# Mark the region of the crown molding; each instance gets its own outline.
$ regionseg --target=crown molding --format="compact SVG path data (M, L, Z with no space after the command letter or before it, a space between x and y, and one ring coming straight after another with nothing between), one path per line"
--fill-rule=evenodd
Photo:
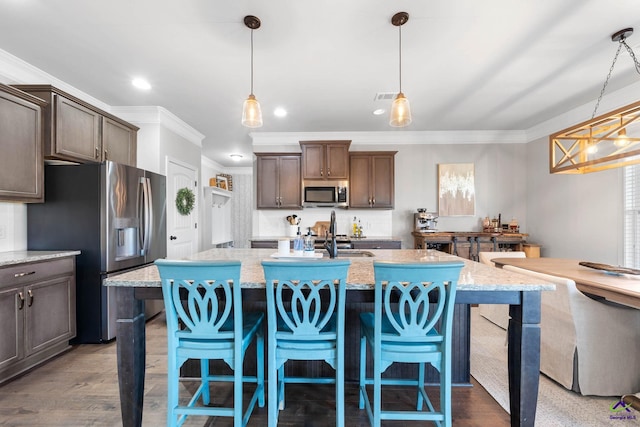
M271 145L298 145L299 141L312 140L351 140L351 145L375 145L404 144L409 145L418 144L422 145L429 144L475 144L498 143L526 143L526 133L522 131L485 130L487 131L407 131L399 132L395 131L373 132L254 132L250 133L254 146Z
M223 166L217 162L203 155L201 157L201 162L202 166L218 171L222 171L225 167Z
M217 162L203 155L201 159L202 166L212 169L219 172L226 173L242 175L249 175L253 174L253 167L227 167L223 166Z
M0 50L0 81L4 81L7 84L49 84L68 93L105 111L110 112L111 107L105 103L85 93L19 58L1 49Z
M202 147L202 141L205 136L192 127L175 115L163 107L157 106L118 106L112 107L111 112L115 115L134 124L159 124L171 130L177 134L183 137L198 147Z

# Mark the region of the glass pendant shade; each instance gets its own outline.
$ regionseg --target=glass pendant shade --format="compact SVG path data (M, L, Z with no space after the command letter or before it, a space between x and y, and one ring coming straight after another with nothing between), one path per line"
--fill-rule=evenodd
M618 133L618 135L614 143L617 147L623 147L627 146L630 142L629 138L628 138L626 133L626 129L622 128Z
M392 104L389 124L393 127L403 127L408 125L412 122L412 118L411 113L409 100L406 98L402 92L399 92Z
M243 126L251 128L257 128L262 126L263 124L261 109L260 105L253 94L250 94L248 98L244 101L242 115L242 120L241 122Z

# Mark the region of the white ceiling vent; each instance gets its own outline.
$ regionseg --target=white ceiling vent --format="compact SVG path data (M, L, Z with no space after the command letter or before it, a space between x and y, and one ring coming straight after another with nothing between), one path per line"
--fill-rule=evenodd
M374 101L389 100L394 99L397 94L397 92L379 92L375 94Z

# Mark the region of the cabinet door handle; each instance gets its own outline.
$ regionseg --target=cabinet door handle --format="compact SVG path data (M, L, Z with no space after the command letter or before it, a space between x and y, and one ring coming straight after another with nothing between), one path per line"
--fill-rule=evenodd
M22 310L24 306L24 297L22 292L19 292L17 296L18 296L19 300L18 307L19 310Z
M375 198L376 197L372 198L372 205L375 205Z
M32 290L28 290L28 296L29 298L28 307L31 307L33 305L34 297Z
M23 277L28 275L32 275L36 273L35 271L29 271L31 272L26 272L18 273L14 274L14 278L16 278Z
M99 148L97 147L95 147L95 158L98 159L99 157L100 151L99 153Z
M107 156L108 153L106 149L104 151L104 160L107 160L108 159Z
M327 175L329 178L330 174L330 168L327 168Z
M323 174L323 168L321 168L320 171L320 175L322 178Z

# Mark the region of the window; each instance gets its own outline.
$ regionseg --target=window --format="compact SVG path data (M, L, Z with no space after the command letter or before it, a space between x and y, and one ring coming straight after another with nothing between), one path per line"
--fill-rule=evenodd
M631 268L640 268L640 246L639 242L640 238L640 165L632 165L624 168L624 262L624 266Z

